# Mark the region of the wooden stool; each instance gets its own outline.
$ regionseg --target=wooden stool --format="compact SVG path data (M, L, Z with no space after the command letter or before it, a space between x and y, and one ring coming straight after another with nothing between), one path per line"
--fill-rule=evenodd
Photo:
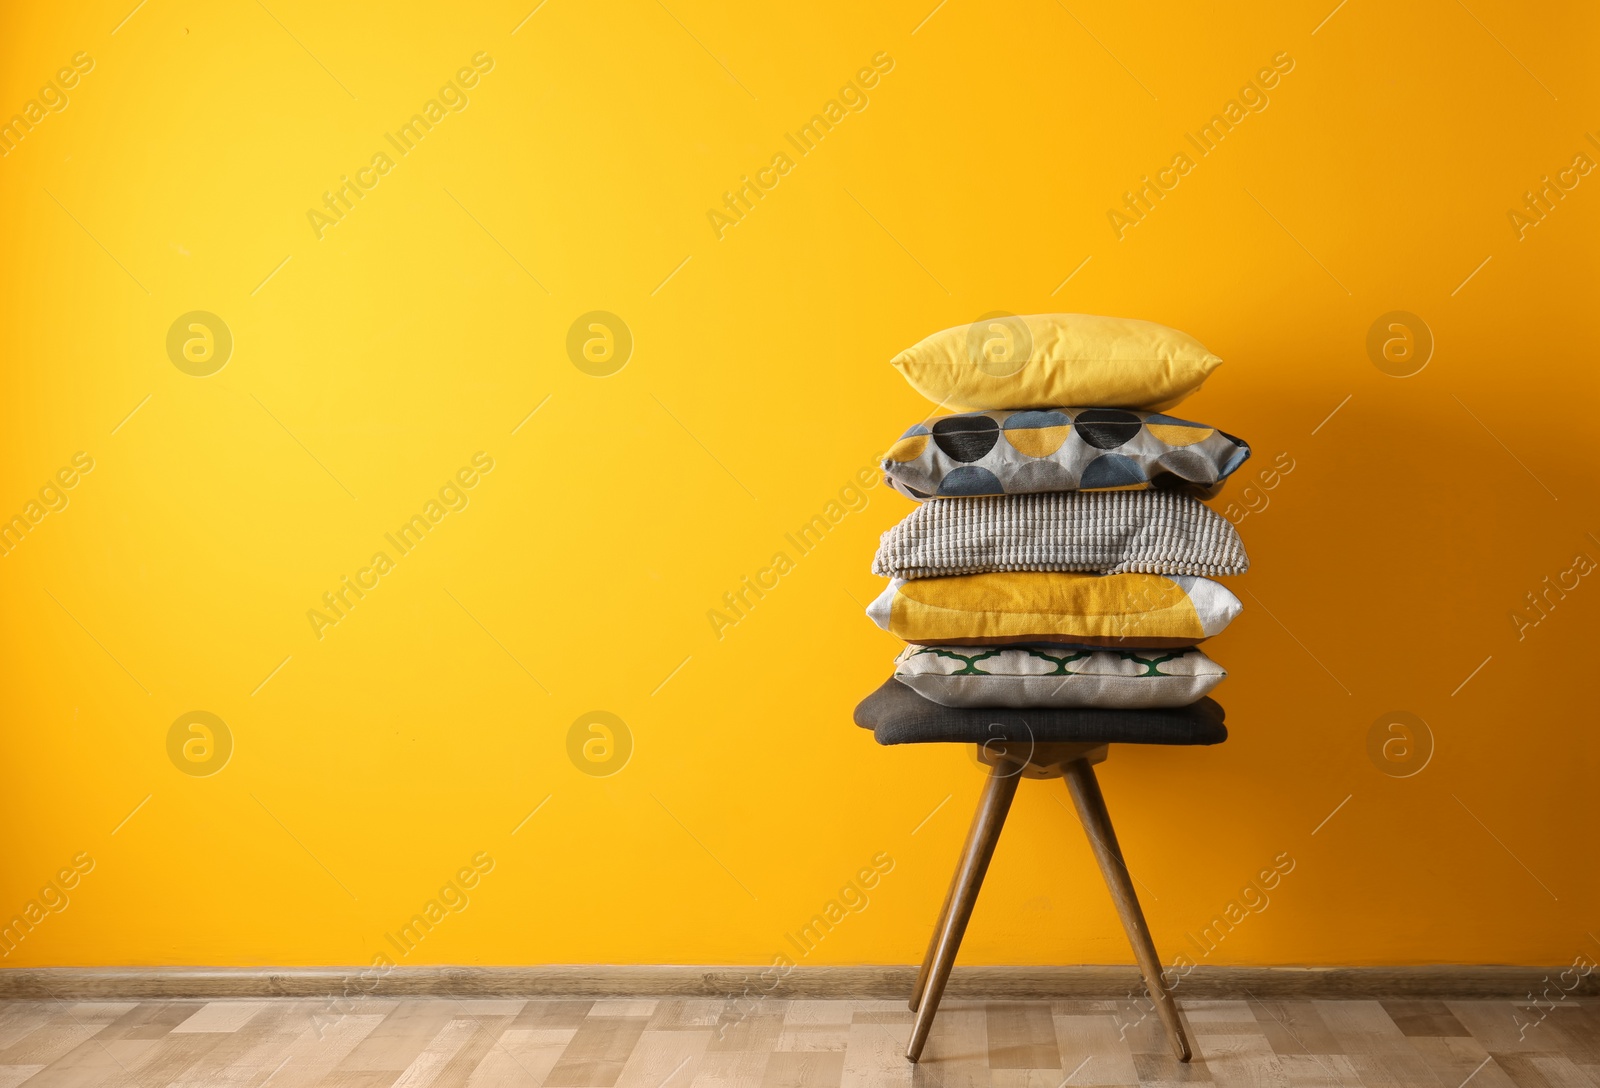
M1023 778L1064 778L1133 950L1148 991L1178 1059L1187 1062L1192 1053L1176 1004L1161 974L1161 966L1092 767L1105 759L1110 743L1212 744L1226 738L1222 708L1207 698L1189 707L1160 710L953 708L933 704L892 679L856 708L856 723L872 730L881 744L939 741L977 741L979 760L991 768L908 1004L916 1016L906 1058L915 1063L920 1057L1018 785Z

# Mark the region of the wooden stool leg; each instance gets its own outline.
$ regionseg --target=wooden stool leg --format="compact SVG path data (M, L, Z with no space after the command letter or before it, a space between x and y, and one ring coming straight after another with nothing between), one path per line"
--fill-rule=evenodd
M958 892L963 873L973 854L981 821L976 816L970 826L943 902L936 920L925 955L918 973L908 1004L909 1009L914 1012L918 1010L931 972L942 932L949 917L951 906Z
M1064 777L1141 970L1149 994L1179 1060L1185 1062L1191 1059L1191 1049L1174 1001L1163 980L1160 963L1115 835L1104 800L1091 765L1082 759L1065 765Z
M909 1010L916 1012L920 1004L932 967L940 936L948 918L951 905L956 893L960 873L972 849L972 838L970 831L958 860L957 868L937 917L924 958L919 969L908 1004Z
M935 934L926 975L916 1008L916 1017L906 1055L909 1061L916 1063L923 1049L987 869L1021 778L1019 764L995 766L987 779L951 889L947 909Z

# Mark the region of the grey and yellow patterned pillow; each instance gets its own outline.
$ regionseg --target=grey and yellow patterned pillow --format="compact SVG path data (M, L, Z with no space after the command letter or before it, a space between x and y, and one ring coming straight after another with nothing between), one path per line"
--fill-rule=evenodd
M1155 488L1209 495L1251 455L1249 444L1218 429L1158 413L1116 409L1066 408L971 412L932 418L911 428L884 456L882 466L892 487L913 499L1065 491L1125 490Z
M1151 708L1185 706L1205 696L1227 676L1224 669L1196 648L1128 651L1065 647L983 646L911 646L896 657L894 678L933 702L953 707L1080 707Z

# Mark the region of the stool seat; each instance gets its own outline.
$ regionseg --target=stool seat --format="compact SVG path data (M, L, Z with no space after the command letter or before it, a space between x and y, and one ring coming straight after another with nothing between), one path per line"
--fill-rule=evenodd
M885 745L934 742L985 743L996 741L1047 743L1209 745L1225 741L1224 709L1209 697L1184 707L1145 709L1084 708L991 708L949 707L933 702L891 677L857 706L854 715L856 725L872 730L878 743Z

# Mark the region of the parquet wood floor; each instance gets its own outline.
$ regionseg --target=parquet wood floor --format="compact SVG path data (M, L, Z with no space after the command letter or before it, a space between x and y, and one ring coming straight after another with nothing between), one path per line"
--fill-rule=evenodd
M1600 1001L1584 998L1546 1009L1505 1001L1181 1001L1198 1054L1188 1067L1174 1061L1157 1021L1131 1003L1114 1001L992 1002L950 1000L943 1005L921 1064L912 1067L902 1058L912 1017L900 1001L766 1000L740 1006L718 999L568 1000L368 998L339 1011L319 1000L124 1001L0 1001L0 1088L79 1088L104 1085L138 1088L446 1088L733 1088L787 1088L928 1085L934 1088L1225 1085L1302 1088L1600 1088Z

